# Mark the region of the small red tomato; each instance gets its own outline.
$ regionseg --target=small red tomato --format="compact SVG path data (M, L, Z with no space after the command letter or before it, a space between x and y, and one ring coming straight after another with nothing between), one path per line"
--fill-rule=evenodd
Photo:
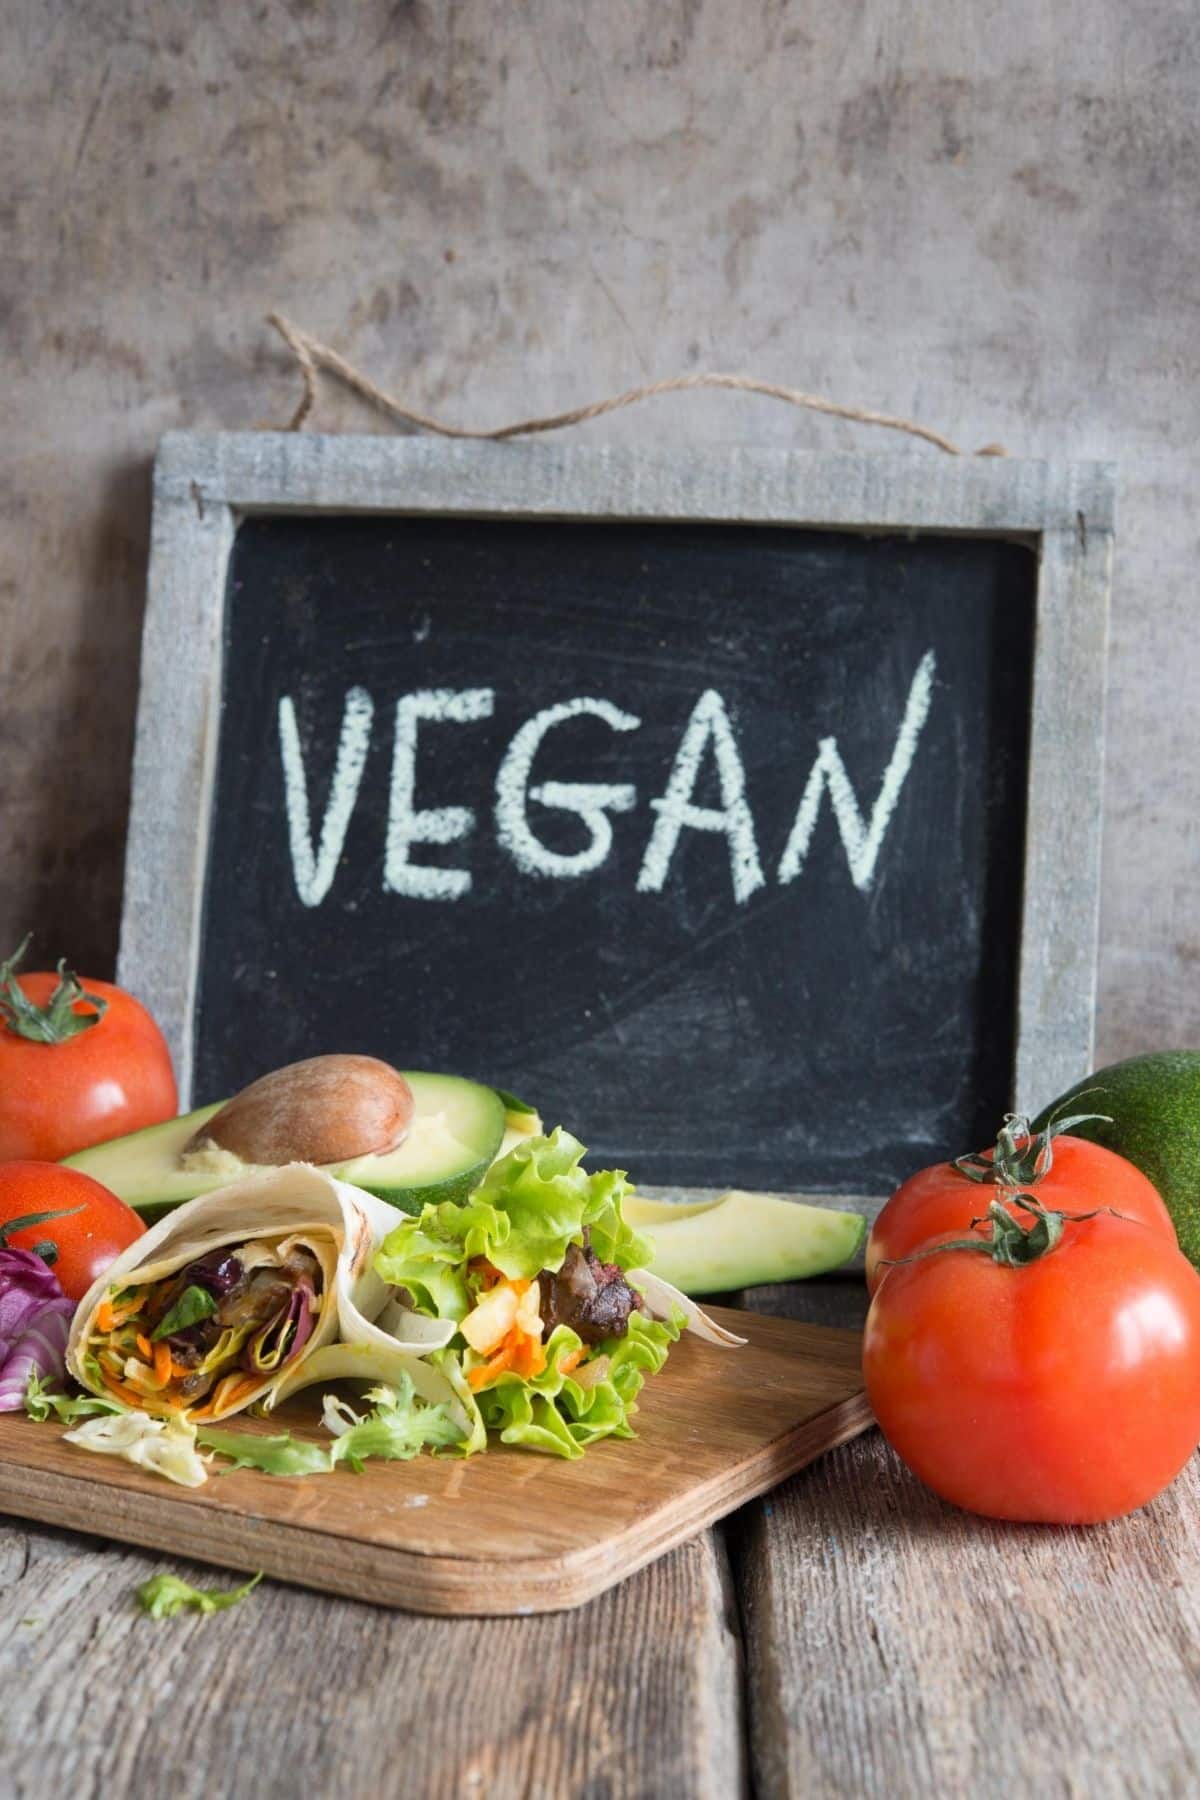
M132 995L104 981L82 983L60 962L57 973L14 974L21 952L0 966L0 1162L16 1158L58 1160L90 1146L175 1116L179 1105L168 1044L148 1011Z
M144 1233L146 1226L137 1213L97 1181L82 1172L44 1161L16 1161L0 1164L0 1241L14 1248L33 1251L50 1245L46 1258L68 1298L79 1302L93 1283L128 1245ZM23 1219L36 1220L14 1231L11 1223Z
M873 1294L891 1265L934 1238L966 1234L972 1222L986 1214L989 1201L1000 1198L1016 1218L1023 1215L998 1187L973 1181L953 1163L942 1163L920 1170L898 1188L876 1218L866 1248L866 1280ZM1178 1240L1166 1206L1149 1179L1127 1159L1101 1146L1069 1135L1054 1135L1049 1168L1030 1183L1013 1182L1014 1189L1034 1194L1043 1207L1071 1214L1107 1208L1148 1227L1174 1247Z
M1059 1243L1023 1266L1010 1266L981 1251L944 1248L892 1268L875 1292L865 1329L863 1368L868 1396L887 1440L916 1475L942 1497L972 1512L1010 1520L1085 1524L1115 1518L1145 1505L1174 1478L1200 1443L1200 1275L1165 1236L1135 1222L1100 1213L1083 1221L1065 1221Z

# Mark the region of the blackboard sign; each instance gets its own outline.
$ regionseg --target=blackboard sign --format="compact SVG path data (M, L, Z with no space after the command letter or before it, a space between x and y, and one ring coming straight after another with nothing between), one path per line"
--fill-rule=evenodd
M1012 1099L1029 963L1030 881L1045 847L1030 789L1038 747L1034 675L1047 679L1046 545L1033 532L889 529L748 517L612 516L527 516L460 493L456 507L257 506L228 507L215 598L185 1034L193 1102L219 1098L278 1063L326 1049L369 1051L403 1066L451 1069L511 1087L647 1183L835 1192L881 1192L921 1162L985 1140ZM202 480L190 496L198 529L212 525L214 501Z

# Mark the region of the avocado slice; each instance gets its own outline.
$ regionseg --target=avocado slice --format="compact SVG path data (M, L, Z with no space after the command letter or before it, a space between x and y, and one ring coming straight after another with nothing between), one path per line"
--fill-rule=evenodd
M714 1200L687 1204L655 1201L630 1194L623 1203L623 1217L655 1246L651 1271L690 1295L724 1292L739 1288L789 1281L828 1272L839 1267L859 1250L867 1229L863 1215L789 1201L758 1193L732 1190Z
M458 1077L424 1072L404 1072L414 1095L414 1114L408 1135L396 1151L380 1155L367 1155L330 1167L331 1174L368 1190L406 1212L419 1212L425 1203L462 1199L479 1181L501 1147L506 1131L506 1106L494 1089ZM217 1102L177 1119L89 1148L66 1159L69 1166L82 1169L122 1198L151 1223L177 1205L253 1172L253 1167L216 1148L185 1155L187 1143L223 1103Z
M1104 1067L1080 1081L1037 1116L1032 1129L1042 1131L1053 1116L1068 1110L1110 1115L1111 1123L1092 1118L1071 1127L1071 1135L1093 1141L1125 1157L1143 1172L1160 1193L1175 1226L1182 1252L1200 1269L1200 1050L1180 1049L1138 1055Z

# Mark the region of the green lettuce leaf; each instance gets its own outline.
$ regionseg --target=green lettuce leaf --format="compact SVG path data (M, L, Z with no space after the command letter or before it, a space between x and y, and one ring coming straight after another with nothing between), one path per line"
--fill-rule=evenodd
M476 1397L466 1380L460 1354L451 1349L444 1349L428 1358L444 1375L454 1390L471 1423L470 1435L452 1447L465 1456L487 1451L487 1433Z
M547 1344L547 1367L540 1375L526 1378L507 1371L476 1396L485 1427L498 1433L503 1442L576 1460L589 1445L607 1436L634 1437L629 1419L646 1376L660 1371L681 1330L681 1320L659 1321L635 1312L630 1317L626 1336L599 1345L592 1356L608 1360L604 1378L584 1385L562 1369L562 1362L583 1347L577 1334L567 1326L556 1327Z
M366 1398L375 1403L375 1410L360 1417L345 1403L332 1402L336 1414L348 1427L337 1434L329 1456L334 1466L344 1461L358 1474L366 1459L409 1460L425 1447L447 1447L460 1445L464 1437L445 1404L431 1405L417 1403L411 1380L406 1377L400 1388L379 1387L368 1390ZM330 1419L331 1399L326 1400L326 1423Z
M293 1438L286 1432L267 1437L225 1430L219 1427L201 1426L197 1433L198 1444L230 1460L230 1468L221 1472L232 1473L236 1468L251 1467L275 1476L297 1476L329 1472L332 1466L329 1448L321 1445Z
M164 1572L150 1578L137 1589L137 1599L143 1610L152 1617L160 1619L174 1616L187 1606L202 1614L212 1614L226 1609L242 1601L263 1580L261 1572L239 1588L227 1591L198 1589L180 1578Z
M380 1277L408 1290L419 1308L444 1318L462 1319L474 1303L465 1265L474 1257L485 1257L508 1278L533 1279L542 1269L558 1270L571 1243L581 1241L585 1226L599 1260L627 1269L648 1262L651 1248L622 1219L620 1202L628 1187L623 1171L587 1173L580 1165L585 1147L560 1127L548 1136L535 1136L519 1144L491 1167L480 1186L462 1203L428 1204L416 1219L405 1220L387 1237L374 1262Z
M53 1413L59 1422L70 1424L80 1419L92 1416L118 1413L124 1410L119 1402L88 1394L72 1397L52 1389L51 1379L43 1380L35 1371L31 1371L24 1397L24 1408L28 1417L38 1422L46 1422Z
M151 1342L157 1342L186 1329L194 1324L215 1314L218 1302L207 1289L198 1285L189 1285L151 1334Z

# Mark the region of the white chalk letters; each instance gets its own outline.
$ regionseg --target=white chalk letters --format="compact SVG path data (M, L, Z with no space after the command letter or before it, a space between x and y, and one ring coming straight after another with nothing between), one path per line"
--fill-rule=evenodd
M912 764L920 734L929 712L936 661L932 649L923 657L914 676L897 739L874 806L869 827L864 824L854 791L834 737L820 739L817 759L808 778L794 824L779 865L778 880L783 885L795 879L804 863L827 785L854 884L862 891L869 889L886 829Z
M664 795L650 802L659 815L645 853L637 884L638 892L660 892L664 886L682 828L725 834L728 842L734 897L741 904L763 884L752 816L745 795L745 773L722 697L710 688L701 695L687 724ZM722 803L719 809L697 806L692 800L704 755L711 743Z
M597 718L614 733L636 733L642 721L604 698L574 697L542 709L517 728L500 762L493 793L496 839L522 875L541 879L575 879L601 870L614 846L613 816L635 812L639 794L634 782L547 781L530 786L535 764L547 735L583 717ZM725 838L733 901L742 906L766 883L734 722L720 693L710 687L695 702L661 794L648 802L655 815L637 878L637 893L658 894L681 875L673 870L676 848L685 829ZM418 808L418 736L421 723L465 726L494 716L495 689L422 689L402 697L396 706L383 873L384 887L393 894L424 901L458 900L472 890L470 867L439 867L410 860L414 846L459 844L476 830L476 811L465 804ZM775 876L780 887L796 880L804 867L827 790L854 886L864 893L871 889L885 836L910 771L932 703L936 658L930 649L915 670L892 752L866 820L834 736L820 739ZM314 849L304 757L293 700L285 694L279 701L278 721L288 835L297 894L305 907L319 906L332 886L360 789L374 722L374 704L365 689L353 686L346 695L336 756L317 844ZM569 852L553 849L539 836L530 804L576 815L589 836L586 845ZM693 796L710 759L721 805L699 805Z
M397 704L383 884L394 893L417 899L457 899L470 890L472 878L469 870L438 868L409 862L409 847L414 844L448 844L468 836L475 826L475 811L463 805L418 810L415 803L417 742L419 721L467 724L492 716L495 692L487 687L457 691L443 689L423 690L403 697Z
M576 877L599 868L612 848L613 832L608 812L627 812L636 805L636 788L630 784L548 782L529 790L528 785L534 758L548 730L584 713L599 717L616 732L636 730L641 721L605 700L580 697L558 704L536 714L517 731L502 762L496 780L496 823L499 840L523 874ZM576 812L588 828L591 842L573 855L551 851L529 826L527 796L542 805Z
M356 801L367 754L373 718L373 701L363 688L353 686L346 695L339 744L317 851L313 851L306 778L294 706L290 696L280 698L278 716L290 845L298 896L306 907L318 906L329 890L343 848L348 824Z

